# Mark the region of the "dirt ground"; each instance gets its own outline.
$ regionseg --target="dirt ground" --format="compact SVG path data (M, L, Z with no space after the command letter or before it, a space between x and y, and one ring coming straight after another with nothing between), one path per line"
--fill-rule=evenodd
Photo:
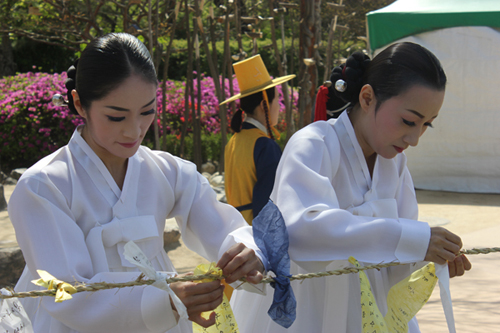
M420 214L420 220L428 222L432 226L442 226L462 237L464 248L469 249L475 247L500 247L500 194L474 194L428 191L417 190ZM478 332L500 332L500 284L497 279L500 274L500 253L493 254L468 256L474 268L465 275L451 280L451 289L457 332L469 333ZM439 298L439 290L437 286L431 298L417 316L422 332L437 333L448 331ZM172 245L167 249L169 255L178 271L183 272L192 270L196 265L207 261L189 250L182 242ZM0 246L6 247L16 244L14 232L6 211L0 213ZM14 186L4 186L7 202Z

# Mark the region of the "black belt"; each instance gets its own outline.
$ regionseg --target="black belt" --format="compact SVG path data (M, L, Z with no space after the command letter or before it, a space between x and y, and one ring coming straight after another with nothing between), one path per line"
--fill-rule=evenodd
M249 204L236 207L235 207L238 211L242 212L240 211L244 211L247 210L252 209L252 203Z

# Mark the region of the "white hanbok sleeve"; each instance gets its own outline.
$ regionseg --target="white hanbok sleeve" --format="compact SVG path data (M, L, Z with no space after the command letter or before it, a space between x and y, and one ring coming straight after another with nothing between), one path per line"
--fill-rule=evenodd
M177 166L174 190L175 194L175 204L168 217L175 217L181 231L181 236L187 247L210 261L217 261L230 247L238 243L242 243L247 247L254 250L256 254L266 267L267 260L254 241L252 229L246 222L240 213L232 206L219 202L214 191L205 177L198 173L194 164L178 158L164 156L171 159L169 164ZM260 292L264 290L262 284L257 287L244 284L244 288L250 291Z
M83 232L77 224L68 207L67 199L47 177L41 173L36 176L24 177L18 182L9 203L9 215L14 225L18 242L22 250L28 267L31 273L36 276L36 269L45 270L58 279L69 282L77 281L86 283L101 282L128 282L136 279L139 273L134 272L100 273L95 275ZM73 295L73 299L56 304L53 297L44 297L41 303L43 308L54 318L73 330L80 332L164 332L178 324L171 308L168 293L151 286L106 290L93 293L86 292Z
M357 216L346 210L340 208L338 197L351 189L334 188L335 177L349 177L349 172L345 171L339 176L341 159L339 138L334 134L309 126L296 133L289 142L280 161L271 198L281 210L287 225L290 239L290 257L296 261L321 261L346 260L350 255L362 262L374 263L398 261L403 262L422 261L425 255L429 240L429 228L420 222L404 218L388 218ZM409 194L408 183L396 176L394 181L401 181L397 200L401 202L406 200ZM413 214L408 206L408 216Z

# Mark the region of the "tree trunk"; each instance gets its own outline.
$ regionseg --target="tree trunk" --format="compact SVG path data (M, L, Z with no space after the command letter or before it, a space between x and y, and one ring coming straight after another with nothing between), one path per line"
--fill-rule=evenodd
M149 0L148 3L148 39L149 49L150 55L154 62L154 48L153 39L152 16L152 4L151 0ZM159 114L155 113L154 122L153 120L154 138L154 147L155 151L160 149L159 133L159 128L157 120L158 119L158 115ZM155 64L156 69L158 68L158 64Z
M290 72L295 73L295 36L295 27L294 20L296 16L295 9L293 14L288 14L292 16L291 33L291 39L290 56L291 60L290 65ZM292 113L286 115L287 131L287 141L295 131L296 125ZM290 102L290 106L293 106L294 100L293 85L292 87L291 98ZM293 127L289 126L290 123Z
M0 184L0 211L6 210L7 208L7 203L4 194L4 189L3 184Z
M185 144L185 140L187 133L187 127L189 119L189 111L190 97L192 89L192 74L193 70L192 61L192 45L190 35L190 26L189 13L188 0L185 0L185 10L186 32L186 38L188 49L188 64L186 80L185 89L184 121L182 128L180 148L180 157L187 159L187 157L184 153Z
M226 4L227 9L226 14L225 20L224 37L224 53L223 68L227 66L227 72L226 72L229 85L230 95L234 97L233 76L233 72L231 56L230 43L230 32L229 11L229 7L227 3ZM229 103L229 107L230 107L233 115L236 112L235 101Z
M200 33L210 72L213 79L217 97L220 104L225 98L223 91L221 88L221 83L217 65L217 56L215 42L215 30L213 14L213 10L211 10L209 19L210 31L210 38L212 42L212 54L210 53L209 44L206 36L202 30ZM221 137L221 154L219 157L219 173L223 174L224 168L224 150L227 139L227 131L226 126L227 112L226 105L220 105L219 108L220 125ZM195 5L196 15L199 15L200 10L199 5L199 0L195 0Z
M235 21L236 27L236 37L238 44L238 50L239 57L238 61L240 61L244 59L243 53L242 34L241 36L242 26L240 20L240 16L241 16L240 12L240 8L238 4L240 1L238 0L234 2Z
M300 10L301 14L299 60L300 58L299 83L300 88L299 101L299 109L300 115L299 122L299 126L302 127L312 122L312 116L313 102L315 99L317 83L317 67L320 59L318 50L321 39L321 23L320 10L321 0L301 0ZM309 60L307 64L303 60Z
M0 49L0 77L15 75L17 65L14 62L12 50L11 43L8 33L2 33L2 43Z
M328 38L327 51L326 49L327 60L325 66L325 70L324 74L323 81L325 81L329 80L332 69L332 62L333 64L332 58L333 54L332 53L332 48L333 40L334 28L336 25L337 20L338 16L336 14L333 20L332 18L330 25L329 26Z
M274 6L272 1L269 1L269 5L270 15L274 19L270 21L271 27L271 35L275 58L278 66L279 75L283 76L287 75L286 71L286 67L284 67L281 61L276 39L275 19ZM291 118L291 108L289 94L289 90L288 83L286 82L282 84L282 89L286 113L286 119ZM293 132L287 130L287 141L293 133ZM294 125L287 123L287 128ZM282 25L282 33L283 31L283 23ZM283 44L284 46L284 42L282 39ZM284 34L282 34L283 39Z
M163 136L163 140L161 149L167 152L167 130L166 132L167 124L166 88L167 89L166 83L168 76L168 71L170 55L171 54L173 42L175 35L177 24L178 15L180 8L181 2L177 2L175 9L175 14L174 18L168 46L166 51L165 60L163 71L162 92L162 118Z
M196 69L197 73L196 77L197 87L197 103L194 103L195 100L194 95L194 88L192 93L193 129L193 146L194 162L197 166L198 171L201 172L202 160L202 156L201 123L201 84L200 61L200 51L199 47L198 26L197 21L198 17L193 18L193 29L195 53Z

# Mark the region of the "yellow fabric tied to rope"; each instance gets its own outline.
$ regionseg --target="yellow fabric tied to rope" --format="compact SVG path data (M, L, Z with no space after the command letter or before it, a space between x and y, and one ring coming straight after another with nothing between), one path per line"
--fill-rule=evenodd
M212 333L217 333L221 332L228 333L239 333L238 327L228 300L224 293L222 303L214 310L216 318L215 324L210 327L205 328L193 322L193 333L199 333L203 332ZM210 264L201 264L196 267L194 271L194 275L201 275L209 273L221 277L223 274L222 270L215 265L217 264L213 262ZM205 318L209 318L211 312L205 312L201 315ZM197 282L210 282L210 279L206 279Z
M387 298L387 313L384 318L379 310L372 292L368 278L365 272L361 271L359 273L361 296L362 324L363 333L404 333L408 332L408 322L412 319L428 300L432 293L438 279L436 275L435 267L434 263L429 263L392 287L389 291ZM349 262L359 268L361 266L355 258L350 257Z
M37 270L37 272L41 278L37 280L31 280L36 285L44 287L50 290L52 289L56 289L55 302L62 302L66 300L72 299L71 295L77 292L76 288L70 284L57 279L47 272L43 270Z

